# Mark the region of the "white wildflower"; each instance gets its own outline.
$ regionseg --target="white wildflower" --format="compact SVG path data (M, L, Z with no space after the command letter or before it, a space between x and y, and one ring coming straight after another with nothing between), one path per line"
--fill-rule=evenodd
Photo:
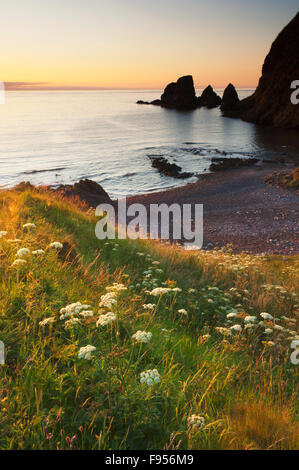
M20 267L20 266L25 264L27 263L26 260L22 259L17 259L13 262L12 267Z
M156 368L152 370L147 370L141 373L140 376L140 383L142 384L146 384L149 386L151 386L161 381L161 378L159 373Z
M57 242L52 242L49 246L49 248L53 248L59 250L61 250L63 248L63 244L62 243L55 241Z
M172 289L168 288L159 287L154 289L149 293L153 296L158 296L162 295L171 291L171 290Z
M76 318L72 318L68 320L67 320L64 325L65 329L68 329L77 324L80 324L80 319Z
M91 310L84 310L80 312L79 315L84 318L90 318L94 316L94 312Z
M191 428L191 427L200 430L204 428L206 423L205 418L194 414L189 417L188 418L188 427Z
M40 249L33 251L32 254L35 255L41 255L45 254L45 251L41 249Z
M118 292L125 291L128 289L123 284L115 283L111 286L106 287L106 291L109 292Z
M139 330L131 337L137 341L137 342L148 343L150 342L152 338L152 334L151 332L147 332Z
M273 320L273 316L270 314L266 312L263 312L259 315L265 320Z
M155 309L156 305L154 304L144 304L143 307L143 309L152 311L153 310Z
M49 324L53 324L55 322L55 318L53 317L49 317L51 318L47 318L39 322L39 324L42 328L43 327Z
M90 345L80 348L80 350L78 354L78 358L81 359L91 360L92 358L92 354L95 350L96 352L96 347Z
M18 250L17 255L18 258L23 258L29 255L30 254L30 250L26 248L22 248Z
M106 313L108 314L102 315L100 316L96 324L97 327L101 326L105 326L112 323L117 320L117 316L113 313L111 312Z
M232 334L231 333L230 329L223 327L217 327L215 328L216 330L217 331L224 336L228 336Z
M257 319L257 317L255 316L247 316L244 318L244 322L247 323L252 323L256 321Z
M232 312L228 314L227 317L228 319L233 318L234 318L238 315L237 314L236 312Z
M80 312L88 310L92 307L89 305L83 304L82 306L81 302L77 302L68 305L60 310L61 317L59 318L62 320L66 319L65 318L74 316L80 314Z
M178 293L182 292L182 289L177 287L174 288L170 290L174 291L172 292L177 292Z
M266 335L271 334L273 333L273 329L269 328L266 328L264 332L266 333L264 334L268 334Z
M101 296L101 300L99 304L100 307L110 308L117 303L116 296L117 298L117 293L115 292L109 292L106 294Z
M242 329L241 325L236 324L236 325L231 326L230 329L231 330L239 332L243 331L242 330Z
M36 227L37 226L33 223L27 223L23 225L23 228L26 229L35 229Z
M0 239L8 234L8 232L6 231L0 231Z
M188 312L184 309L180 309L179 311L178 309L178 313L185 316L188 316Z

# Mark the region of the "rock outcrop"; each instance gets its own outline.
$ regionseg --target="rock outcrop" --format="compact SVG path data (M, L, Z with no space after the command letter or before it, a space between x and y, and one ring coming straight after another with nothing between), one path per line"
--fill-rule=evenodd
M248 158L244 159L240 158L212 158L212 163L210 166L210 170L213 171L221 171L236 168L251 166L257 163L259 160L255 158Z
M198 107L198 102L196 97L194 85L192 76L190 75L179 78L177 82L168 84L163 93L161 97L161 106L165 108L175 109L182 110L190 110L194 109Z
M144 105L151 105L160 106L161 104L161 100L157 99L154 100L150 102L141 100L139 100L135 103L137 104Z
M291 95L294 90L291 89L291 83L296 80L299 80L299 12L293 20L284 28L273 43L269 53L266 58L262 70L262 75L255 93L251 96L241 101L238 107L238 116L247 121L279 127L299 129L299 104L292 104L291 99Z
M161 173L167 176L180 179L188 178L194 175L192 174L194 173L182 172L182 168L174 163L170 163L163 157L156 157L154 158L150 157L151 159L152 164L153 168L155 168Z
M233 117L237 115L238 111L238 106L240 101L238 95L238 94L234 86L230 83L226 88L224 91L222 99L221 108L222 114L225 116Z
M222 101L220 95L219 97L210 85L206 87L197 103L208 108L213 108L217 107L222 104L221 103Z
M79 182L72 185L61 185L54 190L67 197L77 197L91 206L96 208L99 204L106 203L110 203L112 202L109 196L105 190L97 183L89 179L81 180Z

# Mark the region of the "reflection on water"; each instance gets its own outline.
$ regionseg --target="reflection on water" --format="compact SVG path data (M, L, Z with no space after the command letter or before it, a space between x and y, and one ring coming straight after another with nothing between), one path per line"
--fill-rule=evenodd
M181 185L187 182L163 176L151 167L149 155L162 155L182 166L183 170L201 173L208 171L211 159L222 151L230 155L257 155L262 158L299 160L299 143L298 132L258 126L235 119L223 118L218 109L207 110L202 108L189 112L162 109L158 107L135 105L137 99L153 100L159 96L159 92L139 91L90 92L7 92L6 104L0 107L0 185L12 185L24 180L29 180L35 184L57 184L77 181L81 178L90 178L102 184L112 196L121 196L141 192L147 192ZM253 90L240 90L241 98L250 95Z

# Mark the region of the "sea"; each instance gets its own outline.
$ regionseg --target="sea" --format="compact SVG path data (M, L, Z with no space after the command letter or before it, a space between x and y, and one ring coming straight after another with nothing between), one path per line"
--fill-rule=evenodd
M160 97L162 90L105 90L101 91L16 91L6 92L5 103L0 105L0 187L11 187L23 181L28 181L36 185L51 185L70 184L86 178L96 181L114 198L158 191L183 185L197 180L198 175L208 173L212 158L217 157L257 157L263 160L286 160L292 162L299 162L299 131L276 129L244 122L240 120L222 117L219 109L200 109L185 112L165 109L156 106L135 104L138 99L150 101ZM184 172L192 172L195 176L181 180L162 175L151 166L151 158L162 156L181 167ZM240 98L252 95L253 89L238 89ZM216 90L221 96L224 90ZM201 95L201 90L197 90L197 95Z

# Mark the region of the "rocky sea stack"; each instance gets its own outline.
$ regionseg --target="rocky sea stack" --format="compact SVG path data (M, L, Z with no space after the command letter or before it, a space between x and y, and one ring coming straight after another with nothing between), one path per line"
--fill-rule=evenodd
M206 87L201 96L198 100L198 106L204 106L208 108L213 108L217 107L222 104L221 103L222 101L220 95L219 97L210 85Z
M198 107L198 102L196 97L193 79L191 75L180 77L177 82L168 84L163 93L161 97L161 106L165 108L175 109L182 110L189 110L194 109Z
M299 129L299 105L292 104L291 99L291 83L296 80L299 80L299 12L293 20L284 28L273 43L269 53L266 58L262 70L262 76L260 79L258 87L253 95L240 102L238 113L239 117L247 121L279 127Z
M239 99L238 94L234 86L230 83L226 88L223 94L221 106L221 110L224 116L234 117L238 113L237 108L239 104L240 100Z

